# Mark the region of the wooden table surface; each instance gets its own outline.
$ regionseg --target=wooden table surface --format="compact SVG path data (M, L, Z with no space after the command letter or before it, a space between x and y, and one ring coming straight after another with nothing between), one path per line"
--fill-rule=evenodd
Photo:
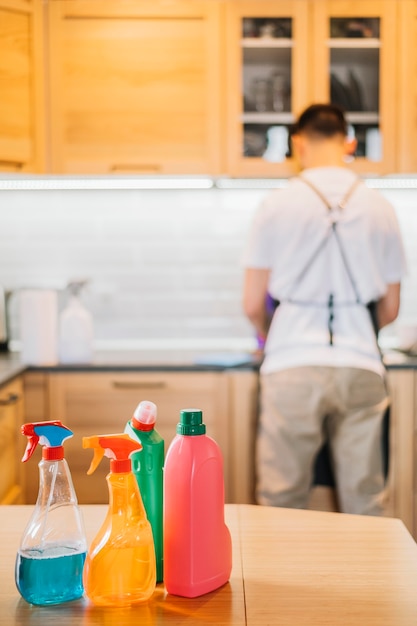
M417 546L400 520L365 517L310 511L302 511L242 505L226 505L226 518L233 537L234 564L230 582L219 590L193 600L167 595L160 584L148 604L129 609L100 609L94 607L85 599L53 607L36 607L29 605L19 596L14 584L14 566L15 556L24 527L32 511L32 506L0 506L1 533L0 538L0 624L26 626L99 625L103 626L186 625L199 626L209 624L220 626L260 625L281 626L417 626ZM82 506L88 537L90 541L103 520L107 506Z

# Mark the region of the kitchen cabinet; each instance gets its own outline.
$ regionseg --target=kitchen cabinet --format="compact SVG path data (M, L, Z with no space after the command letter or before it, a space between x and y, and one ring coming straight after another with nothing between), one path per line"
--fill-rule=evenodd
M184 408L193 407L202 409L204 422L207 426L207 433L217 441L223 451L226 493L228 499L229 458L228 381L222 372L113 372L49 373L47 391L50 410L50 419L60 419L75 435L65 443L66 457L69 464L78 498L81 503L103 503L108 501L108 492L105 477L110 469L105 459L91 477L86 474L92 459L91 450L82 450L82 437L90 435L123 432L127 421L131 418L138 403L143 400L150 400L156 403L158 412L156 428L164 439L166 451L176 432L176 425L179 420L179 411Z
M255 502L255 438L258 409L258 374L254 371L231 371L226 374L229 380L229 407L230 431L229 460L230 470L229 475L231 502L251 504Z
M289 153L288 137L292 122L304 107L314 102L334 102L346 109L350 136L356 136L358 145L351 167L360 174L379 174L399 171L406 166L399 141L397 88L400 77L404 81L405 71L401 69L397 51L400 41L397 28L401 3L394 0L314 0L278 3L266 0L261 2L233 0L227 4L227 26L228 84L232 87L228 92L228 171L234 176L286 176L296 172L296 166ZM415 111L416 99L407 105L410 116ZM401 10L403 29L408 17L404 6ZM411 65L410 55L405 56L405 47L402 59ZM415 3L409 3L408 14L415 8Z
M220 135L221 3L213 0L200 1L174 0L167 2L150 2L143 0L49 0L49 73L51 170L56 173L145 174L183 174L218 173L220 169Z
M417 459L417 371L413 369L391 369L388 378L391 397L390 445L389 498L388 513L395 517L399 517L413 536L417 539L417 485L416 481Z
M309 30L309 0L275 2L271 0L232 0L227 3L227 167L228 173L234 176L289 176L297 170L292 158L287 158L289 129L299 111L309 104L309 86L305 71L309 64L308 52Z
M389 468L385 504L386 515L401 519L411 534L417 539L417 451L417 370L413 368L389 368L388 373L388 382L391 398L389 458ZM258 412L257 396L258 392L257 372L241 372L236 374L228 374L231 378L230 394L231 402L232 427L230 443L230 462L233 468L232 472L234 501L241 503L254 503L254 498L256 417ZM310 509L329 511L337 511L337 503L333 488L318 485L312 488L308 505Z
M9 383L0 387L0 504L11 504L24 503L24 483L21 459L25 445L24 437L20 433L20 426L23 422L23 388L21 379L17 378Z
M417 0L400 0L398 4L399 18L399 39L398 52L399 80L397 100L398 104L397 126L398 138L398 160L397 167L398 171L406 173L417 173L417 152L416 148L417 142L417 55L409 52L414 49L417 38Z
M346 110L351 132L358 141L356 156L352 164L353 169L362 174L374 173L378 174L396 171L398 166L397 108L396 87L399 77L397 51L399 43L397 28L399 3L394 0L315 0L312 11L314 39L312 43L311 57L313 61L312 92L314 101L331 101L340 105Z
M194 406L203 410L208 434L218 441L224 456L225 487L226 501L234 503L253 503L255 478L255 440L258 409L258 374L254 369L229 369L222 371L86 371L80 372L32 370L24 374L25 422L59 419L74 431L74 437L66 441L66 453L80 502L85 503L107 502L107 489L105 477L108 472L108 463L104 460L92 476L85 475L91 460L91 451L82 449L82 436L122 431L140 400L149 399L158 405L157 429L164 438L166 450L174 435L180 409ZM388 381L392 400L390 424L390 462L387 489L386 512L388 516L400 518L412 534L417 538L417 441L417 370L412 368L393 368L388 369ZM14 422L15 445L21 445L18 454L9 455L17 462L17 466L12 463L12 477L3 493L20 498L20 489L24 490L24 502L35 503L38 489L38 472L34 469L41 456L39 446L28 464L19 463L25 443L19 433L18 424L22 423L22 403L11 404L15 416L7 418ZM312 491L308 508L322 510L337 510L337 505L332 488L317 486ZM4 386L0 391L0 400L10 397ZM12 391L21 398L22 391Z
M24 409L24 423L44 421L55 419L53 407L49 410L48 388L49 382L49 375L44 372L32 370L24 373L22 377L23 381ZM39 475L37 467L42 455L41 449L38 445L30 460L25 463L21 463L21 469L23 476L22 482L24 491L23 502L35 504L39 486ZM23 435L20 439L24 440Z
M41 172L44 168L44 118L42 86L43 73L42 58L42 5L40 1L8 0L0 0L0 172Z

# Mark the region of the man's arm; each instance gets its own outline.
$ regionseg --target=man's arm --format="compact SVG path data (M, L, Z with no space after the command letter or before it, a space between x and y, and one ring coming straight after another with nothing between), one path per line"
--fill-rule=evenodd
M393 284L388 284L386 293L377 303L377 316L379 329L393 322L397 318L400 304L400 293L401 283L391 283Z
M243 294L243 308L246 315L253 325L259 335L265 338L269 328L270 320L267 314L266 307L266 300L270 269L256 269L250 268L245 270Z

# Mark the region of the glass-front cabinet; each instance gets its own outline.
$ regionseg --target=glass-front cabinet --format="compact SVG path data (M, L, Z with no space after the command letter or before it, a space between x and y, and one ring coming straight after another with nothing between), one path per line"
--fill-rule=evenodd
M398 147L397 101L398 63L397 17L398 7L396 0L300 0L289 2L236 0L228 3L227 43L228 108L227 127L228 156L227 171L233 176L288 176L297 170L292 158L289 136L293 121L304 107L314 102L332 102L344 107L349 124L349 135L357 139L357 150L350 160L353 168L364 175L396 172Z
M308 82L299 79L306 71L308 56L308 2L303 0L295 2L249 1L237 1L227 4L227 44L228 56L227 79L228 104L227 127L227 167L229 174L237 176L286 176L295 172L295 166L291 157L289 137L291 126L298 111L308 103Z
M318 0L313 3L314 65L313 101L328 100L343 107L347 113L350 135L357 139L357 147L352 166L359 173L376 174L396 171L397 134L396 130L397 116L397 32L397 3L390 0L364 0L360 1Z

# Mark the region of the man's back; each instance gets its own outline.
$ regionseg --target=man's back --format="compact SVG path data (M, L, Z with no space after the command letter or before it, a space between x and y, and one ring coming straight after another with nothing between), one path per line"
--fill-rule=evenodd
M394 282L400 278L404 262L396 218L391 205L378 193L367 188L350 170L340 167L306 169L301 176L292 180L287 189L274 192L267 197L259 213L248 252L251 266L270 268L269 293L281 303L269 332L264 365L265 371L306 364L331 365L346 364L381 371L379 353L368 309L364 305L378 300L384 295L387 283ZM346 198L346 205L339 209L338 203ZM329 318L331 314L333 318L329 339ZM329 298L334 310L329 311Z

